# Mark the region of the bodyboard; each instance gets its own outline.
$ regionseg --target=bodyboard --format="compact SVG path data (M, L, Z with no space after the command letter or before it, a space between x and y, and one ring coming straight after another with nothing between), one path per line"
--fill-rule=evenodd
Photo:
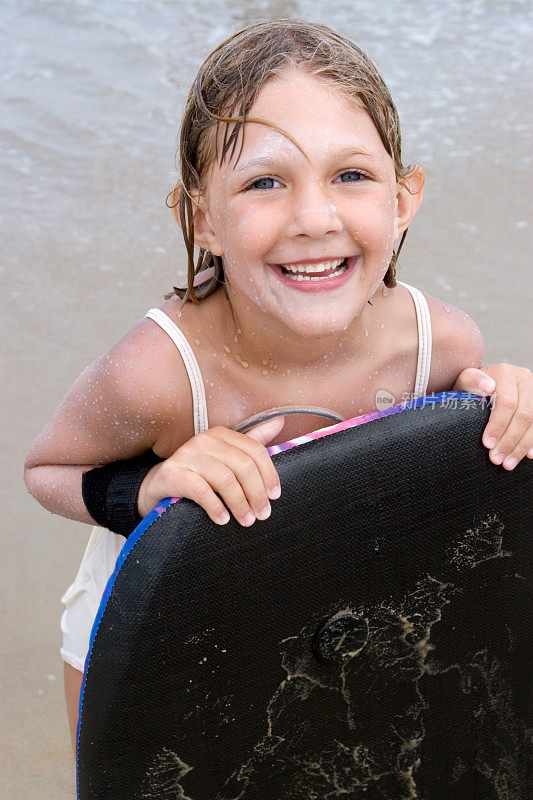
M524 460L510 473L492 464L480 440L491 409L482 398L455 392L433 395L330 427L271 449L283 490L268 519L245 529L234 520L217 527L193 501L167 499L152 511L127 540L106 588L93 629L81 692L77 750L78 797L82 800L216 800L320 800L339 796L362 800L527 800L528 750L531 745L531 711L528 692L531 648L531 580L533 463Z

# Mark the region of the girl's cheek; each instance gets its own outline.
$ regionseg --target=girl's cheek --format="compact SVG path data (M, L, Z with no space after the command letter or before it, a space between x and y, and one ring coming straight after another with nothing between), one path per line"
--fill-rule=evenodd
M223 236L225 249L231 250L241 246L249 247L257 235L262 231L256 214L245 208L239 207L229 214L223 229Z
M395 238L394 233L394 225L395 219L393 211L393 204L387 201L376 201L373 206L369 211L364 229L365 235L369 246L376 247L385 250L392 250Z

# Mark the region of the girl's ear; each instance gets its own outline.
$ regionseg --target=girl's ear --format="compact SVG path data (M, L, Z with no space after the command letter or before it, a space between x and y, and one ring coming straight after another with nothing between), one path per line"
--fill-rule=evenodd
M198 247L209 251L214 255L219 256L223 256L223 251L213 230L206 202L205 196L201 195L198 189L191 189L190 193L192 201L194 229L194 242ZM171 209L176 222L183 232L180 218L179 203L179 193L184 190L178 186L173 189L169 196Z
M403 181L397 184L396 207L395 223L394 224L395 240L398 239L409 226L417 211L421 203L424 189L425 175L421 167L415 165Z

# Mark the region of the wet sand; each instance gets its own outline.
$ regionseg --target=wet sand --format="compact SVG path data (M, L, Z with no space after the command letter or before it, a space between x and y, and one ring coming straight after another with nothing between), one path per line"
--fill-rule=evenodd
M183 276L184 250L163 199L172 185L177 122L188 85L201 59L221 38L250 21L278 16L300 16L329 22L350 35L380 62L400 110L407 160L420 162L428 174L425 201L405 244L399 278L466 310L481 328L485 339L485 363L507 362L533 365L531 313L531 131L530 100L532 27L525 2L427 2L423 20L417 0L396 4L366 0L357 4L357 21L351 3L291 2L229 2L201 0L191 16L189 3L151 0L141 4L110 0L103 9L96 2L4 2L1 48L4 54L2 142L2 240L7 243L2 261L2 317L4 325L4 454L6 463L0 576L3 616L0 794L20 800L70 800L75 796L73 763L63 702L62 663L59 656L61 595L74 577L89 534L88 527L49 515L27 494L21 476L25 452L77 376Z

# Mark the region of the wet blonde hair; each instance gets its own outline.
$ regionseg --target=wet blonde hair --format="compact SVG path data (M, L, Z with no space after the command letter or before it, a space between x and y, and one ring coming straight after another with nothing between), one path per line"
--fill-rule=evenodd
M169 207L179 206L179 215L188 258L187 288L175 288L167 297L176 295L196 303L213 292L224 280L222 259L201 248L195 262L194 255L194 210L190 193L193 188L201 192L209 168L216 158L221 165L228 155L232 158L236 149L239 135L249 117L249 112L260 89L269 81L279 78L287 67L301 67L310 73L332 81L355 104L366 109L373 120L386 151L393 159L397 181L402 183L411 170L402 165L400 124L397 111L389 91L375 62L353 42L325 24L292 19L261 22L250 26L230 36L211 52L200 68L187 98L181 128L179 147L179 183L166 199ZM396 286L395 273L397 259L405 237L405 230L383 280L387 287ZM208 281L195 287L193 283L196 273L214 266L214 274ZM224 126L221 149L217 144L220 126Z

